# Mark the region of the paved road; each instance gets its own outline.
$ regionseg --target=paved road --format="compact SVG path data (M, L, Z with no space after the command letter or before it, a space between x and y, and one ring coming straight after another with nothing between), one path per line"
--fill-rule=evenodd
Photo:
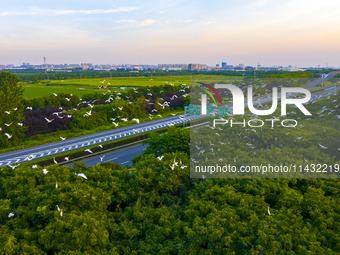
M105 154L100 156L96 156L88 159L82 160L81 162L85 163L87 167L102 163L101 162L101 157L103 157L104 155L103 162L109 162L118 163L122 164L122 166L128 165L132 165L132 161L131 160L135 157L142 154L147 147L147 144L143 145L142 144L138 144L138 145L133 146ZM74 163L66 165L72 167Z
M320 77L320 78L314 81L313 81L305 86L303 87L307 88L311 88L316 86L317 85L324 83L330 78L337 74L338 72L339 74L339 71L336 71L329 73L324 76L325 77Z
M0 154L0 166L5 165L26 162L33 159L43 158L47 156L56 155L60 153L67 152L94 145L109 141L117 140L118 139L155 130L182 123L186 121L199 119L206 116L189 116L179 115L175 116L156 120L121 128L118 128L107 131L84 136L47 144L11 152Z

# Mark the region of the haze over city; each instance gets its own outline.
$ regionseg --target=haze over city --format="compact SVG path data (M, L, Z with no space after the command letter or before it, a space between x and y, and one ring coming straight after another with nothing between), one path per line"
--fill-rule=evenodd
M239 1L129 1L65 1L51 2L38 0L30 1L3 2L0 14L0 21L3 25L0 29L0 47L1 64L21 64L26 61L35 64L41 64L45 55L50 63L79 63L83 62L115 64L129 63L142 64L175 63L204 63L211 65L225 61L234 64L243 63L254 66L258 63L264 65L323 66L339 66L339 14L340 2L334 0L318 1L314 0L288 1L253 0Z

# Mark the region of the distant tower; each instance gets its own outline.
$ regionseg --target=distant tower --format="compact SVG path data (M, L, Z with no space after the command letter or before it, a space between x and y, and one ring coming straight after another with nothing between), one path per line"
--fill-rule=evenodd
M49 81L49 77L47 73L47 66L46 61L46 57L44 57L44 63L45 69L45 73L47 76L47 81Z
M47 73L47 68L46 61L46 57L44 57L44 62L45 72L45 76Z

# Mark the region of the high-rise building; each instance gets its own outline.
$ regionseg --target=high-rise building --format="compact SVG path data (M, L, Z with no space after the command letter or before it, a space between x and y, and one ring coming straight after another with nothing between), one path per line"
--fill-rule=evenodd
M226 69L227 63L226 62L222 62L222 69Z

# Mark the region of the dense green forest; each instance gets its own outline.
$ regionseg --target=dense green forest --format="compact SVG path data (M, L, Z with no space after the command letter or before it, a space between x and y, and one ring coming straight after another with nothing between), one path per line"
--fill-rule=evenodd
M212 254L340 254L340 183L338 179L284 179L190 178L191 157L190 152L190 129L170 128L166 134L152 134L152 139L143 155L135 159L132 167L122 167L118 164L104 163L87 168L82 162L72 167L54 165L47 168L29 166L3 167L0 172L0 252L6 254ZM292 130L294 137L302 134L305 139L293 139L284 133L276 132L277 140L267 131L260 134L253 132L252 137L259 148L256 154L246 148L244 133L232 135L228 138L233 142L228 146L240 155L237 161L257 164L260 160L270 162L283 161L290 157L296 163L302 163L305 156L311 161L323 158L330 163L339 163L339 133L338 104L340 98L339 94L306 106L313 113L313 119L304 120L302 128ZM312 144L321 141L330 148L326 149ZM302 119L296 109L293 118ZM235 155L222 159L229 163ZM195 132L208 133L204 127ZM270 150L266 155L262 147Z

